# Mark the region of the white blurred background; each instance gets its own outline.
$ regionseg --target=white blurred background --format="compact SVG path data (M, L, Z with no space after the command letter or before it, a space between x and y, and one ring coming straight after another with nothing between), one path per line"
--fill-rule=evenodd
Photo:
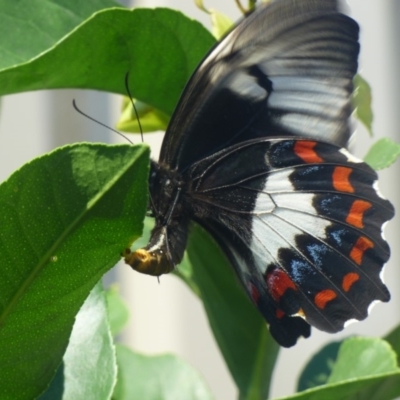
M213 338L201 304L179 280L172 276L163 276L159 284L155 278L140 275L124 265L118 265L107 277L107 282L118 281L123 295L131 308L131 318L129 326L123 333L121 340L139 351L150 354L172 352L180 355L201 371L217 400L234 399L238 394ZM64 144L80 141L115 142L119 140L117 136L80 116L72 109L71 102L74 97L82 109L92 116L112 126L117 122L121 98L119 96L91 91L62 90L37 92L5 96L2 101L0 124L0 181L4 180L15 170L31 159ZM400 60L400 27L398 23L400 16L400 2L396 0L348 0L347 11L361 24L361 43L360 72L373 88L374 127L375 137L388 136L400 143L400 85L398 75ZM293 393L299 372L307 359L324 344L352 334L374 335L383 336L400 322L400 271L398 267L400 259L400 250L398 246L399 216L387 226L386 235L392 247L392 258L386 269L385 278L393 297L389 304L378 304L366 321L351 325L345 332L333 336L313 330L311 338L300 342L294 349L282 349L274 376L272 396L277 397ZM161 0L142 0L134 4L145 7L167 6L178 9L210 26L208 16L196 8L193 1ZM380 190L400 208L399 179L399 161L391 169L381 172ZM205 5L224 12L234 19L240 17L233 0L205 0ZM363 128L359 126L357 130L356 154L363 156L372 142ZM145 141L153 146L153 157L157 157L162 134L145 135Z

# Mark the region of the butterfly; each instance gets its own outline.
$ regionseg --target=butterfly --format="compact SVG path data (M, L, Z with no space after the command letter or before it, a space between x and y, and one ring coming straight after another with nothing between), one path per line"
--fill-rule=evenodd
M281 346L290 347L301 337L309 337L311 326L330 333L341 331L348 321L366 319L370 304L376 301L389 301L390 294L380 277L383 266L389 259L390 249L382 234L382 225L395 215L391 203L382 197L376 187L377 175L368 165L352 156L346 149L350 138L349 120L351 113L352 82L357 70L359 47L357 22L338 12L337 0L280 0L260 7L244 19L220 42L215 45L193 73L182 94L165 135L158 163L152 160L149 179L150 209L156 220L147 246L134 252L126 251L125 261L139 272L157 276L170 272L181 262L185 250L190 222L195 221L207 230L223 250L247 293L267 322L271 334Z

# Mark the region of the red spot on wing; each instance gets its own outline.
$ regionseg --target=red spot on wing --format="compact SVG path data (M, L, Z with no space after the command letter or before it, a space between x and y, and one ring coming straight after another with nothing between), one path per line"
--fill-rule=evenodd
M334 291L330 289L326 289L321 291L315 295L314 302L317 307L321 309L324 309L328 302L332 301L333 300L337 297L337 295Z
M370 249L374 247L374 243L366 237L360 236L350 252L350 257L357 265L361 265L364 254L368 249Z
M249 284L250 290L250 294L251 298L255 304L259 304L258 303L260 297L260 294L258 290L253 283L250 282Z
M281 309L277 309L276 312L276 317L279 319L283 318L285 315L285 314Z
M288 289L298 290L295 284L287 274L283 271L277 268L275 268L272 272L268 273L266 281L269 291L274 299L279 302L280 299Z
M355 200L352 205L347 217L346 218L346 222L358 228L363 228L364 226L363 220L364 214L366 211L372 207L372 203L362 200Z
M313 141L298 141L295 143L294 150L295 154L303 160L304 162L309 163L319 163L323 162L323 159L314 151L314 147L315 147L317 143Z
M339 167L335 167L335 168L332 175L333 187L338 191L343 192L354 193L354 189L349 180L349 177L353 169L346 167Z
M360 279L360 278L359 274L355 273L349 273L345 275L342 282L342 287L345 292L348 292L351 288L354 283Z

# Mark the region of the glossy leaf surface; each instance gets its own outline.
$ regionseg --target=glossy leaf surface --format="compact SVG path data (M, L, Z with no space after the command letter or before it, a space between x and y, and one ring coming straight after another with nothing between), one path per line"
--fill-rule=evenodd
M68 342L75 316L94 285L108 269L115 265L125 247L140 236L147 203L147 193L143 190L147 181L149 150L144 146L115 146L80 144L62 148L36 159L19 170L0 186L0 204L2 211L0 218L0 253L2 278L0 282L0 398L13 400L33 398L44 390L60 363Z

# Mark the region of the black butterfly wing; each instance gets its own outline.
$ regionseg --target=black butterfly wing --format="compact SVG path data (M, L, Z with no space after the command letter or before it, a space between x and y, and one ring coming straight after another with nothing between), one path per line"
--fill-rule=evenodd
M245 19L215 47L209 53L192 76L183 93L166 133L160 156L160 162L182 171L193 163L221 149L249 139L280 135L295 135L320 138L322 134L324 139L345 147L349 138L348 118L351 112L350 99L353 77L357 70L358 44L358 25L350 18L337 12L337 0L281 0L260 8Z
M171 271L182 259L190 219L194 219L206 228L225 251L247 292L269 324L271 333L280 344L287 347L294 345L299 336L309 336L311 325L328 332L338 332L352 319L362 320L367 316L370 305L376 300L389 301L389 292L380 279L383 266L389 257L389 248L382 236L382 225L394 216L391 204L380 196L376 188L376 173L364 163L355 159L345 150L349 137L348 121L351 111L350 98L359 49L357 24L351 19L337 12L337 0L280 0L260 8L247 18L210 52L195 72L185 89L169 126L162 146L159 164L152 162L149 184L151 207L156 219L149 245L134 252L126 251L125 261L138 271L158 276Z
M376 188L377 175L368 165L356 159L345 150L329 144L316 141L287 138L253 140L230 147L197 163L190 168L187 178L192 183L187 196L198 222L211 232L228 256L247 292L269 323L272 335L282 345L288 347L294 345L298 337L309 335L309 324L327 332L336 332L344 328L345 323L353 319L362 320L368 315L369 306L376 300L389 301L390 294L379 277L390 254L389 248L382 236L382 225L394 216L393 206L380 195Z

